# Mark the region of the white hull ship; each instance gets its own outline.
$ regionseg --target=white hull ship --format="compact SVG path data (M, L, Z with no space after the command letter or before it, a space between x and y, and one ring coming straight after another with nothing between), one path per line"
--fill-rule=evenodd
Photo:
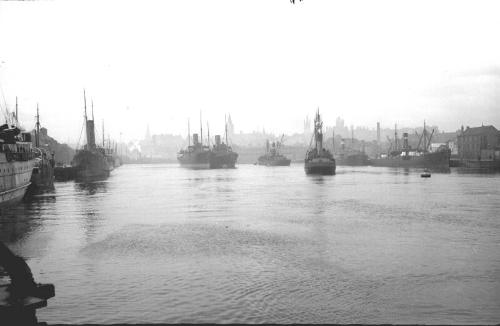
M24 196L29 185L35 161L31 143L30 134L26 133L21 133L18 128L9 128L8 125L0 126L0 208L20 201Z

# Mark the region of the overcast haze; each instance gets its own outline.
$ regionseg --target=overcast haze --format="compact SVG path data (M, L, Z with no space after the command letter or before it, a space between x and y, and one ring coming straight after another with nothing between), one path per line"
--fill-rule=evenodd
M343 117L347 124L375 127L377 120L384 126L416 126L425 121L450 132L463 125L493 124L500 128L500 1L352 1L306 0L293 5L287 0L217 1L178 1L68 1L0 2L0 84L5 101L0 97L1 107L14 108L15 96L19 98L22 123L29 128L33 127L36 102L40 104L43 125L60 141L77 142L83 122L83 87L87 90L89 104L92 97L98 126L105 120L107 133L118 141L121 131L123 140L143 137L148 122L152 133L186 134L186 119L191 116L192 126L197 125L199 110L203 110L203 118L210 121L212 134L223 132L224 113L231 113L237 131L267 130L277 133L302 132L302 120L320 107L326 125L333 125L337 116Z

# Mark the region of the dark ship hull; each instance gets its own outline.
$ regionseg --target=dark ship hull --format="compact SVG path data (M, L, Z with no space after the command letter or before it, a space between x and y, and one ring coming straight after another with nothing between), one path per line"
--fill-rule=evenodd
M304 165L305 173L309 175L334 175L336 170L336 162L331 152L323 147L323 136L322 127L323 123L320 118L319 109L314 120L314 147L310 147L306 154Z
M343 166L366 166L370 164L370 163L369 159L367 155L363 153L357 153L353 154L342 154L338 157L336 159L338 165Z
M182 167L194 169L213 169L230 168L234 168L239 154L232 152L219 152L207 151L205 152L199 152L185 153L178 156L178 160Z
M230 168L235 168L236 163L238 156L238 154L234 152L228 151L212 151L210 156L209 157L209 168L211 169Z
M272 166L290 166L291 160L283 156L278 156L280 157L274 156L269 156L263 155L258 158L258 163L259 165Z
M54 167L51 161L45 160L35 163L32 174L31 179L31 183L28 190L28 194L33 194L45 191L54 189Z
M181 166L186 168L195 169L210 169L210 151L204 151L202 152L186 152L178 156L177 158Z
M441 151L437 152L427 153L417 156L395 156L391 157L371 159L372 166L389 167L416 168L443 169L449 168L450 151Z
M311 159L306 159L304 166L306 174L329 175L334 175L336 171L336 163L334 159L328 158L315 158Z
M86 150L79 150L75 155L73 159L72 165L74 169L75 178L79 180L87 180L104 179L110 176L111 168L105 155L101 153L96 151Z
M76 175L76 168L72 166L57 166L54 168L54 172L55 180L60 181L66 181L70 180L75 179Z

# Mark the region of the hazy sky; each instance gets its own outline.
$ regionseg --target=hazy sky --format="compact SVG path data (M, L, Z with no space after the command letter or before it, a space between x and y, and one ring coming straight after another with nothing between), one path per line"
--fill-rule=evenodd
M384 126L417 126L424 120L449 132L465 125L493 124L500 129L500 1L353 1L305 0L292 5L289 0L244 0L103 1L66 1L0 2L0 106L13 108L16 94L19 99L22 120L27 128L33 127L36 103L40 104L42 123L59 140L77 142L83 122L83 87L94 102L95 117L99 128L104 118L107 130L116 140L143 137L148 121L152 133L186 133L188 116L193 127L198 124L199 110L203 110L203 119L210 121L211 133L223 132L224 113L231 113L237 131L263 130L289 133L302 130L302 120L320 107L326 125L334 125L336 116L341 116L350 124L374 127L378 120Z

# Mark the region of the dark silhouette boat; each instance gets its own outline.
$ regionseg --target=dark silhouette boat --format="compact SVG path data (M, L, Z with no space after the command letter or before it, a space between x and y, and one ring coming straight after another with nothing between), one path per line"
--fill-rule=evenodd
M40 143L40 127L39 110L37 104L37 120L35 128L35 146L34 150L35 156L35 162L31 178L31 183L28 190L28 193L32 194L54 189L54 171L55 165L54 154L50 152L47 148L43 148Z
M227 123L226 126L226 142L221 142L220 134L215 136L215 143L211 148L209 144L205 145L203 143L203 131L200 123L200 139L198 138L198 134L193 134L193 145L191 145L191 137L188 122L188 147L180 151L177 156L178 163L183 167L194 169L210 169L231 168L235 168L236 163L238 156L238 154L232 150L232 147L228 145L227 136ZM208 136L209 142L210 140L210 136Z
M314 140L314 146L310 145L308 150L306 154L304 166L306 174L334 175L336 170L336 162L331 152L323 147L323 140L322 123L318 108L314 122L314 133L311 142Z
M84 92L85 123L86 129L86 135L87 143L83 148L77 151L71 163L74 168L74 176L77 180L88 181L96 179L104 179L110 176L111 169L113 169L106 156L105 148L99 147L96 145L95 138L95 130L93 112L93 107L92 110L92 120L89 120L87 116L85 90Z

